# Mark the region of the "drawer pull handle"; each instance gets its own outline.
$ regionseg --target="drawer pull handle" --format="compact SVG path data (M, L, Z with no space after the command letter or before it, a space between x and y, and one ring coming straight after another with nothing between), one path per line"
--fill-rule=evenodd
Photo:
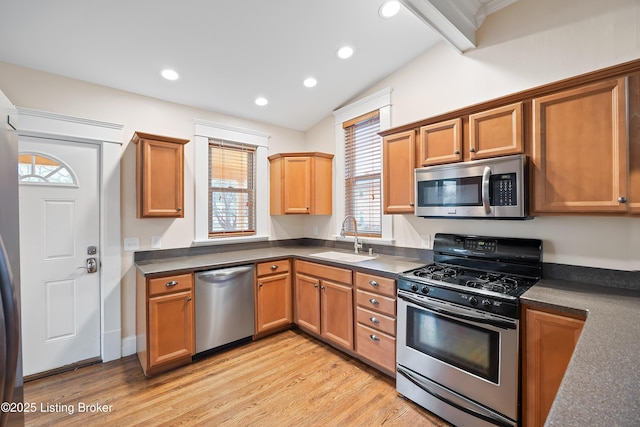
M374 298L370 298L372 299L369 299L369 302L374 305L378 305L379 303L379 301Z
M177 281L170 281L165 284L166 287L173 287L179 284L179 282Z
M380 341L380 338L377 336L373 334L371 334L369 335L371 340L376 341Z
M271 268L270 266L271 270L275 270L279 267L278 266L274 264L273 266L272 264Z
M377 287L379 286L379 283L378 282L374 280L370 280L368 283L372 286Z
M380 323L380 321L375 317L371 317L370 320L373 323Z

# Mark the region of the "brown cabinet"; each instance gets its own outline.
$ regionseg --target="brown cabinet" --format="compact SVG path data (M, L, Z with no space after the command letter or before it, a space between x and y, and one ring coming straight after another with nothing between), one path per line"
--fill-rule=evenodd
M592 84L533 99L533 147L532 154L534 197L534 213L578 213L601 212L626 212L628 208L627 167L626 86L624 77Z
M295 322L302 329L320 336L325 340L333 344L348 350L354 350L353 315L353 295L351 271L339 268L297 260L296 264L295 295Z
M136 132L131 140L136 146L136 180L137 196L136 200L138 217L169 217L180 218L184 217L184 145L190 141L188 140Z
M136 319L137 353L145 375L149 376L190 362L195 350L193 284L193 273L152 278L146 278L138 271L136 289Z
M523 424L529 427L543 426L572 355L578 340L584 324L584 317L567 315L550 311L545 311L525 306L523 310L524 329L523 350Z
M383 138L383 199L384 203L383 210L385 214L414 213L414 187L415 147L416 132L412 130L396 134L390 135Z
M524 149L523 136L523 102L516 103L480 112L469 116L469 159L474 160L522 153Z
M396 282L392 279L359 272L355 272L356 298L356 351L358 355L385 370L388 374L393 375L395 371L396 359L395 353L396 347Z
M462 118L456 118L453 119L420 127L419 150L419 159L418 164L421 166L429 166L439 164L457 162L463 160L462 153Z
M636 214L640 214L640 72L630 74L628 81L628 104L629 152L629 171L628 194L628 206L629 212Z
M260 335L282 329L289 326L293 321L292 308L292 295L290 269L290 259L260 263L256 264L256 287L255 291L256 299L256 335Z
M282 153L269 156L270 166L270 215L297 214L307 214L328 215L332 214L332 172L333 154L313 152L311 153Z

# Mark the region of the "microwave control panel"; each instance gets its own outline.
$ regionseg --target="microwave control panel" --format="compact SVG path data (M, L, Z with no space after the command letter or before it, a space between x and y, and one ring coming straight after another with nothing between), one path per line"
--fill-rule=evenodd
M508 174L499 174L491 176L491 188L492 192L491 197L491 206L513 206L517 205L517 194L516 173L510 173Z

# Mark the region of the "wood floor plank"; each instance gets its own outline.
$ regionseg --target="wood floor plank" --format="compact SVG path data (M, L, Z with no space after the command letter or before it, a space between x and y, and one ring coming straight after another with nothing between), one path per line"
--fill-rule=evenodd
M407 426L448 427L447 423L396 393L393 379L313 338L296 330L291 330L195 361L191 364L151 378L144 377L136 356L87 367L26 383L24 388L25 402L35 402L37 411L25 414L26 427L58 425L87 427L97 425L122 426L146 426L153 425L186 426ZM78 412L82 404L90 404L110 405L110 412Z

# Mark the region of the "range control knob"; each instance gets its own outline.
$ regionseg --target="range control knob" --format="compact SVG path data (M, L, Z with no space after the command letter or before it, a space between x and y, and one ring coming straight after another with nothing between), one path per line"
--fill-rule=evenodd
M487 299L483 299L482 301L482 305L487 308L489 308L493 306L493 302L491 300Z
M478 304L478 301L476 297L475 296L471 296L473 297L470 297L468 301L469 301L470 304L474 306Z
M415 292L419 291L418 290L418 285L416 284L411 284L411 290Z
M423 287L422 285L421 291L423 294L427 294L429 293L429 289L428 286L424 285Z

